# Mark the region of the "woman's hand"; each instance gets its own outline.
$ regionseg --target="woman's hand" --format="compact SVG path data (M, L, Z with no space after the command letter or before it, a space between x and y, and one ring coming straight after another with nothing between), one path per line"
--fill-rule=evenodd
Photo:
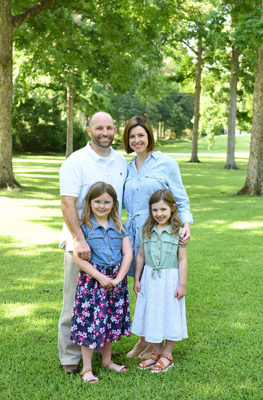
M183 227L182 233L181 233L179 241L180 245L185 246L187 245L190 240L191 235L190 234L190 223L186 221Z

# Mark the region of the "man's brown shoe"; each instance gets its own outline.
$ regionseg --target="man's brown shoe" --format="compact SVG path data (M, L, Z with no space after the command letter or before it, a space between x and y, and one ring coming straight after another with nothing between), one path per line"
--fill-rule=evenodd
M77 365L62 365L62 369L69 374L77 374L79 371L79 366Z

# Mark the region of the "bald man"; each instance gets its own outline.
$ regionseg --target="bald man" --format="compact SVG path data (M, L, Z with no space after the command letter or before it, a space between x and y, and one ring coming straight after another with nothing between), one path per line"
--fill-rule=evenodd
M80 370L78 366L81 356L80 346L73 344L70 338L71 330L72 315L79 268L74 262L73 255L73 251L77 253L80 258L90 260L90 249L88 244L85 239L80 226L80 219L84 206L87 193L91 185L98 181L103 181L112 185L116 191L119 204L119 211L121 216L123 188L127 172L126 162L123 156L122 156L112 149L111 145L114 138L115 128L112 118L108 113L100 111L96 113L90 118L87 130L90 137L90 142L83 148L71 154L63 163L59 171L60 181L61 206L64 219L60 248L64 248L64 273L63 306L59 320L58 333L58 346L60 362L64 370L68 373L76 373Z

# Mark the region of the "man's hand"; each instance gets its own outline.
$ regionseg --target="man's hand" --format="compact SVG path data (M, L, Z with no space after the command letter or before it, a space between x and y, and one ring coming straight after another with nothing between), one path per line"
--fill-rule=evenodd
M187 245L190 240L191 235L190 234L190 224L189 222L185 222L182 233L181 233L179 241L180 245L185 246Z
M89 244L85 241L87 240L79 240L75 239L74 242L74 252L73 250L74 255L76 255L80 258L84 260L90 261L91 257L91 250Z

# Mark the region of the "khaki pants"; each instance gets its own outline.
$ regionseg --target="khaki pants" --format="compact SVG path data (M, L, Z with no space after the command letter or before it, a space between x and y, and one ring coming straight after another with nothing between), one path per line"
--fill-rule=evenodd
M58 327L58 348L60 361L61 365L78 365L81 357L81 348L79 345L73 344L70 338L71 332L72 318L78 274L79 274L79 268L74 262L72 252L67 252L65 248L64 257L64 277L63 300L63 305L60 317Z

